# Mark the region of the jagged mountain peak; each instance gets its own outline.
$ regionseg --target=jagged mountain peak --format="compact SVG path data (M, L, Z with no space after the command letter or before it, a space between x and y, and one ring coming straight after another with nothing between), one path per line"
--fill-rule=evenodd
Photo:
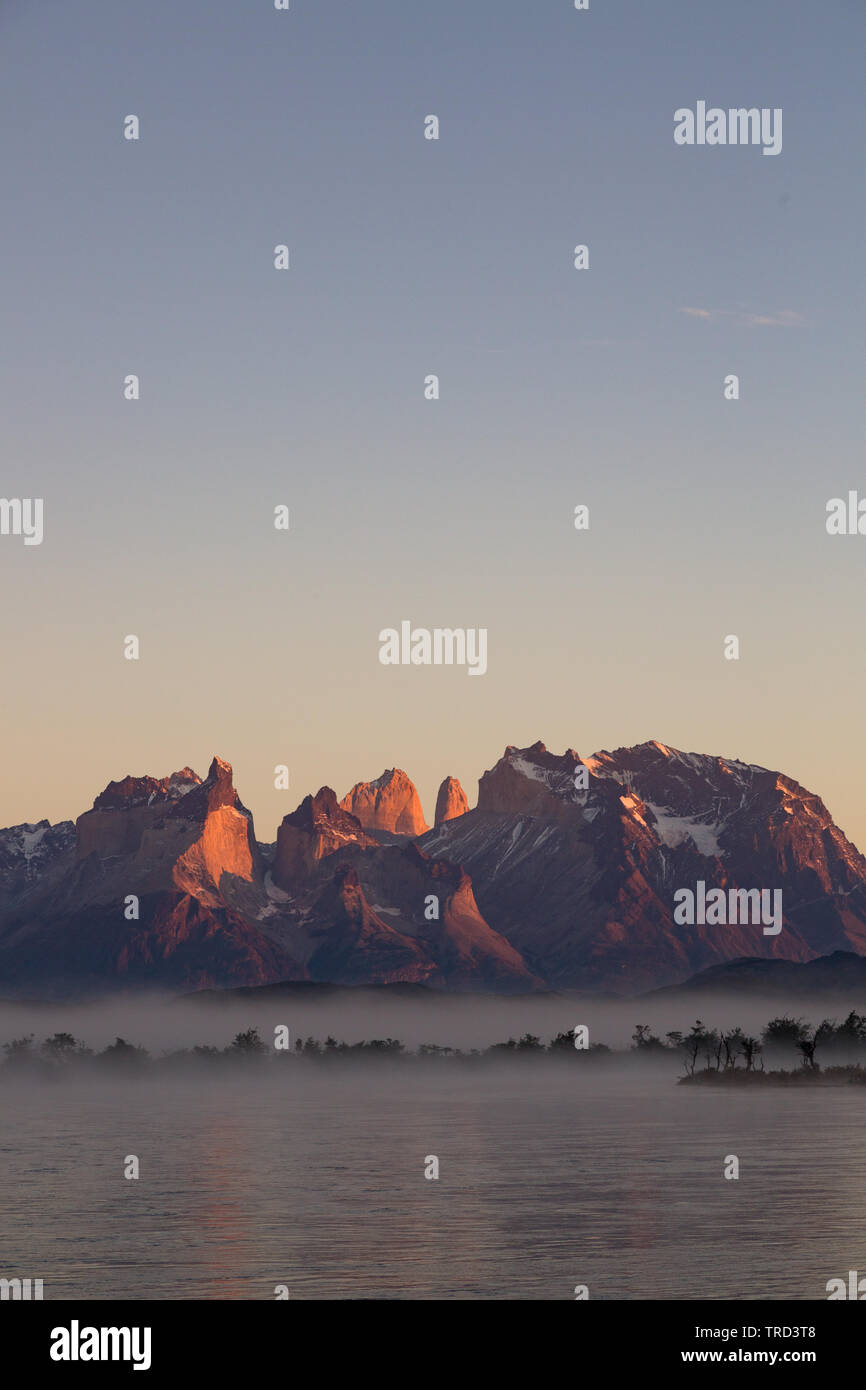
M341 826L355 830L361 830L360 820L341 808L334 790L327 786L323 786L314 794L308 794L294 811L284 816L282 824L292 825L309 832L324 825Z
M95 798L92 810L125 810L138 806L146 806L161 803L172 803L178 800L194 787L201 784L201 779L190 767L186 767L163 778L127 775L118 781L109 782L104 791Z
M428 828L424 818L419 796L409 776L401 768L391 768L374 781L357 783L339 803L342 809L358 817L365 830L386 834L415 836L425 833Z
M363 847L377 845L377 841L365 832L357 816L343 809L332 788L324 786L316 794L305 797L297 809L284 817L278 829L272 874L274 883L281 889L290 889L297 879L309 875L322 859L351 844Z
M75 825L70 820L52 825L46 818L35 823L25 823L0 830L0 902L27 890L50 870L53 862L75 851Z
M434 824L438 826L446 821L463 815L469 808L467 799L459 779L449 776L443 780L438 790L434 820Z
M407 773L402 768L392 768L390 769L385 769L380 776L369 783L369 785L378 788L384 788L390 785L393 780L401 784L410 781Z
M437 798L435 830L427 832L416 788L402 768L390 767L372 782L357 783L342 801L325 785L282 819L267 877L250 816L235 790L231 764L215 755L204 780L187 766L165 778L127 777L109 784L75 826L38 821L0 830L0 977L29 990L44 978L50 958L63 962L62 970L120 979L128 961L137 961L135 978L205 980L214 959L222 979L307 977L350 983L406 979L447 988L602 988L628 993L669 983L740 955L803 961L836 949L866 951L866 860L837 827L822 800L788 775L733 757L687 752L655 739L582 757L572 747L555 754L541 739L523 749L512 744L480 779L478 805L470 811L458 779L445 777ZM782 931L765 936L759 920L685 926L674 917L674 893L699 883L718 890L779 890L783 896ZM131 892L143 904L140 928L125 919L122 906Z
M562 755L551 754L543 743L539 741L524 749L510 744L494 767L483 774L479 782L478 810L506 813L523 810L530 814L541 814L546 808L550 814L555 800L563 804L576 803L585 798L586 793L578 790L575 784L575 772L581 761L577 753L570 749Z
M232 808L251 821L251 814L241 801L233 782L233 770L231 764L216 755L212 759L206 778L187 790L186 794L174 802L168 812L171 817L189 820L205 820L208 815L224 806Z

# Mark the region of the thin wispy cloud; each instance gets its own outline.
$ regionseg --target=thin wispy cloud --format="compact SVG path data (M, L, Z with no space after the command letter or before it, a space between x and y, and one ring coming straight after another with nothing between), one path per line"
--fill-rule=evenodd
M712 310L689 306L680 308L679 312L704 321L712 321L723 318L731 318L738 323L750 326L770 326L793 327L804 321L802 315L795 311L788 310L758 313L742 311Z
M802 321L802 315L794 311L782 311L772 314L751 314L745 317L747 322L758 325L783 326L795 326Z

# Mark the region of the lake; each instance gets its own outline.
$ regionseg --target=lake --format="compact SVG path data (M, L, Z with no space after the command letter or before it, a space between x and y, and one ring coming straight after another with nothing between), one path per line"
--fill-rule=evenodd
M273 1299L276 1284L298 1299L573 1299L575 1284L588 1285L590 1299L826 1299L826 1280L866 1268L866 1087L738 1092L675 1085L674 1078L648 1069L594 1072L534 1060L483 1066L339 1063L318 1067L292 1059L278 1075L145 1078L123 1082L80 1079L27 1086L7 1080L1 1090L0 1199L3 1275L44 1279L46 1299ZM724 1180L725 1158L739 1157L740 1179ZM138 1180L122 1176L127 1155L140 1159ZM425 1180L425 1159L439 1158L439 1180Z

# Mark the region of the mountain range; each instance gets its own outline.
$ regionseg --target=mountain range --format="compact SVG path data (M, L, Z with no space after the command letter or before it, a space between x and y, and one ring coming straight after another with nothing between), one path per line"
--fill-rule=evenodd
M230 765L215 756L204 780L188 767L163 778L129 776L108 785L76 822L24 824L0 831L0 995L52 998L140 988L200 990L307 980L341 985L420 984L440 990L515 993L548 989L632 994L676 984L696 973L747 957L801 963L838 951L866 954L866 860L833 822L820 798L780 773L732 759L682 752L655 741L581 758L573 749L556 756L540 742L523 749L511 746L481 779L474 809L454 776L443 779L430 829L414 784L400 768L356 785L341 799L325 786L284 817L271 844L257 841L251 814L238 797ZM777 936L764 935L760 924L684 926L674 920L674 892L701 880L710 888L782 889L783 929Z

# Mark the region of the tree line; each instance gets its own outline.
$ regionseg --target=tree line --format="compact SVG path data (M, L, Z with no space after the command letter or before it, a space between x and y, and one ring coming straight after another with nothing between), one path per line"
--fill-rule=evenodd
M687 1077L707 1072L759 1071L789 1061L816 1072L824 1061L827 1065L866 1062L866 1016L851 1011L841 1023L827 1018L815 1027L801 1018L784 1015L771 1019L758 1035L749 1034L741 1028L715 1029L697 1019L688 1032L673 1030L658 1037L647 1024L636 1024L629 1048L617 1050L596 1042L589 1043L585 1029L562 1031L546 1043L531 1032L481 1049L466 1050L427 1042L410 1051L400 1040L388 1037L349 1043L327 1036L323 1041L309 1036L279 1050L253 1026L236 1034L225 1048L203 1045L167 1051L155 1057L146 1049L121 1037L97 1052L68 1032L58 1032L39 1042L32 1033L2 1044L3 1071L53 1073L71 1066L132 1069L183 1064L297 1058L312 1061L356 1058L377 1059L473 1061L514 1057L556 1057L599 1061L629 1058L670 1060L680 1063Z

